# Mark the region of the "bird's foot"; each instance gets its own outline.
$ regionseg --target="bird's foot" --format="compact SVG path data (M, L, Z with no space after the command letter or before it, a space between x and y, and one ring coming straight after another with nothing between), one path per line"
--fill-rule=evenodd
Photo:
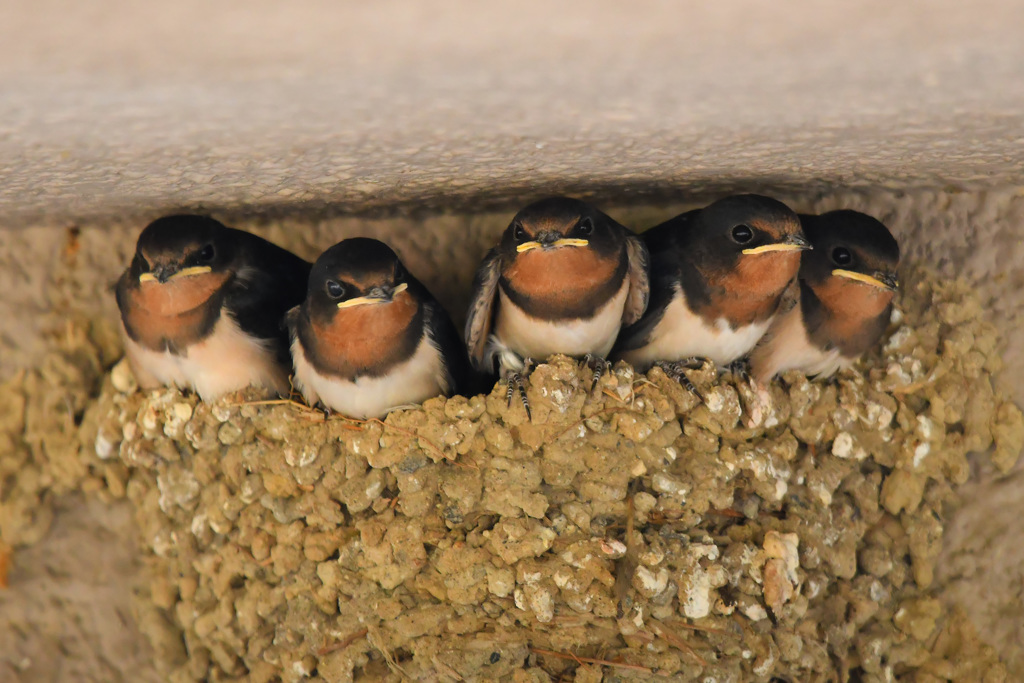
M705 357L691 356L675 362L688 369L701 369L706 365L711 365L713 369L715 366L714 362L709 358Z
M198 397L198 393L193 385L175 385L174 386L179 392L182 398L189 399L194 397ZM158 388L165 388L160 384L155 384L151 386L142 387L144 391L151 391Z
M705 402L704 398L686 374L684 370L691 369L697 369L703 366L709 360L701 358L692 357L676 361L658 361L653 365L663 371L668 377L681 384L685 389L696 397L701 403Z
M746 383L751 384L752 382L752 377L750 373L750 363L748 358L741 358L734 361L727 366L727 370L736 377Z
M597 355L588 353L583 357L583 363L592 370L592 387L591 394L597 394L599 387L599 381L602 376L611 369L611 363L606 359Z
M526 379L532 371L535 363L530 357L523 359L523 368L519 371L511 372L506 375L506 381L508 385L507 392L507 401L508 407L511 407L513 397L517 390L528 419L532 421L532 415L529 400L526 392L525 383Z
M319 411L323 416L324 422L328 421L334 413L334 411L324 403L322 401L315 404L314 409Z

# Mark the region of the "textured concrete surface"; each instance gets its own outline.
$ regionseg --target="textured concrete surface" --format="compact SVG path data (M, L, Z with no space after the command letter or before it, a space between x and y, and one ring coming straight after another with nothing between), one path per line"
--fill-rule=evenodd
M158 5L121 0L11 0L0 7L0 225L102 217L182 207L289 211L446 208L504 204L539 192L564 191L629 199L758 186L780 189L985 184L1024 177L1024 40L1024 2L935 0L765 3L743 0L624 3L613 0L498 3L399 0L371 3L182 0Z

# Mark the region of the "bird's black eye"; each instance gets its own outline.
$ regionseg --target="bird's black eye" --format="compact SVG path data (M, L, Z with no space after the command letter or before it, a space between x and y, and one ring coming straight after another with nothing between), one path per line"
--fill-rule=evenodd
M346 289L345 286L338 282L333 280L328 280L326 283L326 294L333 299L341 299L345 294Z
M832 253L832 259L835 264L839 266L847 266L854 260L849 250L844 247L836 247Z
M199 260L203 262L208 262L213 260L216 254L215 246L211 243L208 243L199 250L198 255Z
M396 283L399 283L405 279L406 275L406 271L401 263L396 263L394 269L394 279Z
M579 234L584 235L588 235L592 234L594 227L592 219L588 217L584 217L578 224L576 229Z
M513 237L517 242L521 242L526 241L527 237L527 233L521 224L516 223L513 228Z
M740 224L734 227L731 232L732 239L739 244L745 244L751 241L754 236L753 230L747 225Z

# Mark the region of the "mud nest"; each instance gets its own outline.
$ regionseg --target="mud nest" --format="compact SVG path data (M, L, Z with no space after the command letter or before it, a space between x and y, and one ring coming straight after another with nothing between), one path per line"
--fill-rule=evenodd
M955 487L969 478L969 453L985 453L1002 472L1013 466L1024 444L1022 413L993 390L992 377L1000 366L995 334L966 285L914 274L883 348L834 382L813 382L794 372L772 385L766 404L740 379L702 371L691 376L706 399L703 404L658 370L642 376L620 363L595 386L573 360L557 357L536 369L528 385L533 421L497 387L488 397L437 399L372 422L331 419L295 404L234 397L208 406L173 389L140 394L123 364L100 374L117 349L105 327L73 327L48 364L11 382L3 393L3 431L14 456L3 459L2 532L10 545L31 542L46 525L47 498L58 491L82 488L132 500L148 557L148 588L140 602L140 624L156 647L158 664L172 680L568 680L643 680L664 675L679 681L1006 680L1005 668L960 615L947 613L932 592L933 572ZM87 388L101 381L100 397L89 400Z

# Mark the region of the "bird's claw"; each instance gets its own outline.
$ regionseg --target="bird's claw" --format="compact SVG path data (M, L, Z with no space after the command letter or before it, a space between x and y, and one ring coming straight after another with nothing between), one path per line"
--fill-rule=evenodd
M708 358L695 356L691 357L688 357L675 362L686 369L702 369L704 366L709 364L714 368L714 362Z
M532 359L528 358L523 360L523 369L518 372L512 372L507 375L506 380L508 385L506 398L508 407L511 407L513 397L517 390L528 419L532 422L532 414L525 386L525 380L533 369L534 363Z
M611 365L605 358L589 353L584 356L583 361L586 366L592 370L592 393L596 393L599 388L599 379L610 369Z
M752 378L750 372L750 364L748 358L742 358L736 360L729 364L728 369L733 375L739 378L745 383L752 384Z
M705 399L685 373L684 370L689 369L696 369L702 367L707 359L695 358L689 358L673 362L659 361L654 365L661 369L668 377L681 384L684 388L698 399L701 403L705 403Z

